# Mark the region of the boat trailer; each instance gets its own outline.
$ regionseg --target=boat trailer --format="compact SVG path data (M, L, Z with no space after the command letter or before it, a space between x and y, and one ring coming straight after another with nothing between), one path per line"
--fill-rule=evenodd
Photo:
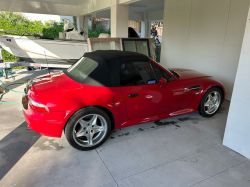
M9 76L15 74L12 70L13 67L23 66L27 67L27 70L30 70L36 68L40 68L40 69L44 67L47 68L68 68L72 65L58 64L44 64L30 63L23 61L19 61L17 62L0 62L0 77L2 76L6 79L8 79Z

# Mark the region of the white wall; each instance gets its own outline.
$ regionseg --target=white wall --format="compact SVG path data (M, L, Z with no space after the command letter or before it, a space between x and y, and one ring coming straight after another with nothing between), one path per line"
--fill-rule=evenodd
M144 19L144 13L140 12L129 12L129 20L131 20L140 21ZM111 9L106 9L108 10L104 10L102 11L96 12L96 16L94 17L99 18L109 18L111 17L110 10Z
M110 18L110 9L106 9L108 10L99 11L101 12L96 12L96 18Z
M157 11L153 11L147 12L148 16L147 15L148 19L149 20L163 20L164 10L159 10Z
M245 28L245 19L247 16L250 0L169 0L165 0L164 15L164 24L163 39L161 57L161 63L169 67L176 67L192 69L214 76L223 83L227 91L226 99L230 100L231 98L236 72L238 64L243 37Z
M233 94L228 117L227 124L225 132L223 144L228 147L245 156L250 159L250 122L249 120L250 112L249 108L250 104L250 10L249 12L244 39L240 57L235 83Z
M140 21L144 20L144 13L140 12L129 12L129 20Z

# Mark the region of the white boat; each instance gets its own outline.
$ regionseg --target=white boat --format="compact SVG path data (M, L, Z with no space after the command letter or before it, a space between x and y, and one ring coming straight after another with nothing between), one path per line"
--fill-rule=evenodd
M5 50L14 55L22 60L35 63L42 64L65 64L70 65L76 62L80 58L85 54L83 53L98 50L108 49L119 50L126 50L130 51L139 47L132 46L136 44L136 43L132 41L139 40L145 40L144 42L149 42L149 39L140 39L137 33L133 29L129 27L128 30L128 36L132 37L126 42L133 42L122 47L123 40L126 40L126 38L110 38L110 36L105 36L108 34L101 34L98 39L96 38L94 39L95 43L91 45L91 39L88 43L84 36L75 31L66 32L65 39L53 39L55 38L48 39L40 37L28 37L22 36L4 35L0 35L0 44ZM145 50L133 51L142 53L144 51L147 56L153 56L149 54L150 49L149 44L143 44L144 47L140 46Z
M77 61L81 57L82 57L84 53L89 51L87 40L82 40L82 38L78 39L44 39L32 37L18 36L0 35L0 44L5 50L19 58L26 61L31 62L43 64L43 63L47 63L54 64L52 63L61 64L72 64Z

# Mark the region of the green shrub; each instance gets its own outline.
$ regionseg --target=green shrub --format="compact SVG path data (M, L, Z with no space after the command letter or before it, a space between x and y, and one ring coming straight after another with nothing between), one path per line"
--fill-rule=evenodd
M9 62L13 62L20 61L18 60L20 59L15 56L11 54L2 48L2 53L4 61Z
M13 31L28 32L26 33L9 32L0 31L1 36L2 35L15 35L30 36L34 36L34 35L30 33L34 33L38 34L43 33L43 37L50 38L59 38L59 32L63 32L63 24L62 22L48 21L44 24L40 21L31 21L26 18L23 14L10 12L0 12L0 29ZM13 55L9 53L3 49L3 59L6 61L18 61L19 59Z
M93 29L89 29L88 32L88 37L91 38L98 38L100 34L101 33L105 33L110 34L111 33L109 28L109 30L107 30L107 31L102 29L101 27L97 26L97 27Z
M59 23L52 21L48 21L47 23L46 21L44 27L42 31L43 35L43 37L50 38L59 38L59 32L63 32L63 23L61 22L57 22Z
M27 19L24 15L18 13L6 12L0 12L0 29L7 30L16 31L27 32L38 33L42 33L44 26L42 22L40 21L31 21ZM20 33L14 32L1 32L2 35L6 34L11 35L20 35ZM21 35L26 36L31 36L31 34L29 33L21 33Z

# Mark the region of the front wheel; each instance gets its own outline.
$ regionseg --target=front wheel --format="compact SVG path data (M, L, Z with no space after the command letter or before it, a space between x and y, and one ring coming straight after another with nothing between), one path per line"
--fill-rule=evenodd
M205 93L200 103L198 111L200 115L204 116L205 117L210 117L216 114L220 107L222 103L223 97L222 91L218 88L216 87L212 87Z
M65 131L65 135L70 145L77 149L82 150L91 150L96 148L103 144L108 137L109 134L111 130L111 122L107 114L102 110L98 108L94 107L88 107L90 108L85 108L78 111L71 117L66 126Z

